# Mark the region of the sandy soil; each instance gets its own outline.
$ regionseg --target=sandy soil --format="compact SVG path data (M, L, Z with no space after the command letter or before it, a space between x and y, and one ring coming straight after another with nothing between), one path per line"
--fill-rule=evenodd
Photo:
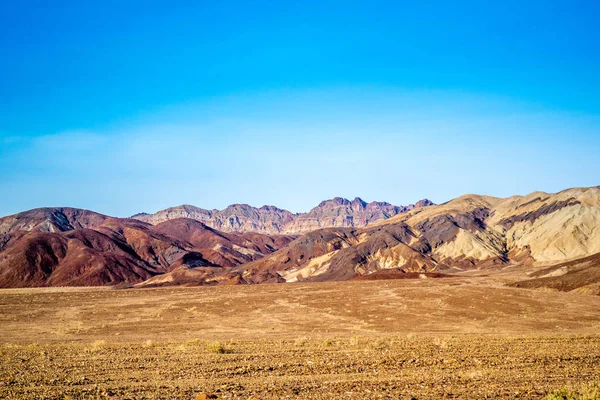
M131 289L0 289L0 398L108 397L113 398L192 398L201 391L215 393L224 398L247 398L252 394L260 398L436 398L445 397L474 398L540 398L561 387L580 388L589 383L600 382L600 297L549 291L537 291L505 287L484 277L469 276L456 278L183 288Z

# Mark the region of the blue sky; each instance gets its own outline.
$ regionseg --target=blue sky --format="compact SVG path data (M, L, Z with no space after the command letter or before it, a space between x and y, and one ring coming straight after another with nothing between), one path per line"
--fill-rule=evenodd
M186 203L208 208L222 208L231 203L272 204L295 211L306 211L323 199L340 196L407 204L425 197L439 203L468 192L504 196L600 184L600 33L596 19L600 12L600 3L591 1L421 2L236 2L232 1L164 2L26 2L0 3L0 216L40 206L74 206L120 216Z

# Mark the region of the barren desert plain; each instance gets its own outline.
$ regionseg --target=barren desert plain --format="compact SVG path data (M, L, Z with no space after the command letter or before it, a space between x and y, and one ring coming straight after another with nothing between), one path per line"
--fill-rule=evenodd
M198 398L247 399L295 398L299 399L452 398L566 398L597 399L600 395L600 296L508 287L503 284L519 276L519 269L487 276L474 272L444 278L200 287L128 288L36 288L0 290L0 398L49 399L61 398L192 399Z
M600 0L414 1L0 1L0 400L268 400L477 399L600 400Z

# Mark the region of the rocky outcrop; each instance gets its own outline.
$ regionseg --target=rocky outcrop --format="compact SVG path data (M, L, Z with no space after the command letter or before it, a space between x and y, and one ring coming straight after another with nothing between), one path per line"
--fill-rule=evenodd
M131 217L154 225L174 219L181 218L187 218L196 220L212 228L225 232L234 232L238 233L253 232L268 234L278 234L283 233L283 227L294 219L294 214L286 210L283 210L273 206L265 206L258 208L253 207L246 204L233 204L222 210L208 210L190 205L185 205L174 207L159 211L154 214L139 213Z
M384 202L375 202L367 203L358 197L351 201L340 197L322 202L316 207L306 213L294 214L288 211L272 206L265 206L257 208L244 204L233 204L222 210L207 210L189 205L184 205L163 210L153 214L140 213L131 217L155 225L175 218L188 218L197 220L212 228L225 232L234 232L238 233L255 232L271 235L283 234L290 235L296 235L327 227L362 227L413 209L433 205L431 201L425 199L408 206L397 206Z

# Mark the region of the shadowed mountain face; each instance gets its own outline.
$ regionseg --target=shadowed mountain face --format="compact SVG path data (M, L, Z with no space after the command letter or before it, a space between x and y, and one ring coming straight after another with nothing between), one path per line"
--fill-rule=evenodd
M163 210L153 214L135 214L133 218L155 225L171 219L182 218L194 219L222 232L235 232L239 233L254 232L269 234L284 234L295 235L312 231L317 229L331 227L361 227L380 220L386 219L401 213L409 211L415 208L429 206L432 202L426 199L420 201L413 205L405 206L396 206L383 202L375 202L367 203L358 197L351 201L343 198L336 198L322 202L307 213L293 214L288 211L272 206L265 206L257 208L244 204L238 204L232 205L223 210L207 210L189 205L184 205Z
M0 219L0 286L112 285L125 282L142 286L183 284L222 284L346 280L360 278L409 277L436 277L477 268L492 273L519 265L531 269L531 279L517 284L521 287L541 287L597 293L598 258L600 253L600 187L570 189L555 194L535 193L502 199L487 196L465 195L444 204L418 207L401 212L386 203L365 203L358 199L351 201L339 198L324 202L310 212L294 218L290 223L310 226L317 221L321 224L343 225L350 215L361 215L357 227L354 218L349 226L320 228L299 236L267 235L251 232L242 233L222 232L191 218L172 218L153 225L134 219L118 219L83 210L59 208L33 210Z

